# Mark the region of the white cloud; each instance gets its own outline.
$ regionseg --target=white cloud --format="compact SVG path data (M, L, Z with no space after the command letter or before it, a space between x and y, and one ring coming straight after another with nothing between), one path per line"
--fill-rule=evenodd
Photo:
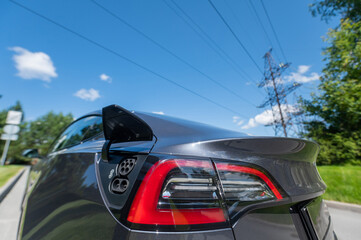
M298 66L298 73L303 74L309 71L309 70L311 66L307 65L302 65Z
M38 79L42 80L46 82L51 82L51 78L54 78L58 76L56 70L50 57L46 53L42 52L31 52L28 50L21 47L13 47L8 49L17 53L13 57L14 63L15 61L15 66L18 71L17 75L24 79Z
M310 73L307 77L306 73L310 71L311 66L305 65L299 65L298 68L297 72L293 72L289 75L284 77L285 81L291 82L289 81L294 81L300 83L305 83L318 80L320 79L320 75L318 73L314 72Z
M277 85L279 84L283 84L286 82L284 80L280 78L276 78L275 80L275 84ZM269 81L266 85L265 83L265 87L269 87L273 88L274 87L273 82L274 81Z
M255 127L259 125L269 125L276 121L280 121L280 115L278 110L278 106L274 106L273 109L276 113L274 117L271 109L266 110L263 112L250 119L249 120L247 124L241 127L243 129L249 129ZM299 110L294 106L290 105L282 104L281 107L282 112L286 112L291 113L297 112ZM287 120L288 119L287 115L283 117Z
M81 89L77 91L74 95L75 96L87 101L94 101L100 97L99 91L92 88L88 89L90 90L85 89Z
M241 120L237 122L238 127L239 126L243 124L244 122L244 120Z
M112 82L112 78L109 76L103 73L104 74L102 74L99 76L101 80L106 82L111 83Z
M240 120L240 117L238 116L233 116L233 123L237 124L239 126L243 124L244 122L244 120Z
M156 112L158 111L155 111L151 113L162 115L164 115L164 112L160 111Z

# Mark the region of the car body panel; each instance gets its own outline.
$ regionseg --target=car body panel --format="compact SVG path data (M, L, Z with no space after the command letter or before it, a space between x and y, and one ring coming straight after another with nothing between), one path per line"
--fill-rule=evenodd
M139 231L132 231L129 237L129 240L169 240L169 239L176 240L234 240L234 238L233 233L231 229L223 229L221 230L215 230L196 232L186 232L170 233L166 233Z
M274 239L306 239L302 225L295 220L294 215L300 216L298 212L292 214L290 207L310 199L315 199L324 193L326 187L318 173L315 163L319 149L316 143L299 139L267 137L252 137L244 134L189 121L153 114L134 112L134 114L146 122L152 129L154 136L153 141L115 143L111 145L110 154L120 158L126 156L144 156L143 162L139 168L143 169L146 159L164 155L171 157L205 158L215 162L221 161L250 164L263 168L265 172L273 178L284 194L284 200L247 207L240 214L240 218L228 228L214 230L178 232L133 230L119 222L120 214L116 212L123 206L111 205L106 192L109 182L102 183L112 169L116 172L116 163L103 163L100 157L105 139L101 136L70 148L49 154L47 158L32 167L27 194L24 201L23 215L19 235L20 239L71 239L75 236L81 239L199 239L257 239L261 238ZM317 204L313 217L323 221L328 216L322 204ZM324 235L323 239L333 239L332 224ZM100 115L99 110L88 115Z
M52 154L38 166L34 166L30 174L34 179L31 179L33 186L27 197L26 213L23 220L22 239L64 239L82 234L75 231L74 226L80 231L82 229L86 232L85 235L90 237L99 236L99 238L107 235L111 237L116 224L107 211L100 196L96 180L94 164L94 152L89 151L75 152L70 149L60 153Z
M242 239L267 239L271 240L284 239L294 240L295 239L299 239L299 236L289 211L289 207L293 204L286 204L286 205L274 207L259 209L251 211L244 216L234 225L233 230L234 228L235 239L239 240Z

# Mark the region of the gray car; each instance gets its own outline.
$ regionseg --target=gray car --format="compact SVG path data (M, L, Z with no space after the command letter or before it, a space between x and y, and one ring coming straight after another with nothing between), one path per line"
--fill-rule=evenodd
M271 137L255 137L198 123L160 115L128 111L116 105L112 105L86 115L71 123L55 141L47 157L32 167L23 206L23 212L18 235L19 239L164 239L182 240L195 239L220 240L263 239L336 239L328 210L322 199L326 187L317 170L315 162L319 151L318 145L312 142L298 139Z

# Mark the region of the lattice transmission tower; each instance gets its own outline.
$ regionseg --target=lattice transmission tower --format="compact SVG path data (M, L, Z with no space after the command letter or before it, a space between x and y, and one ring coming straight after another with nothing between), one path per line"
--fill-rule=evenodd
M287 101L287 95L302 85L300 83L292 82L285 81L282 77L283 72L289 67L290 63L276 63L271 53L272 49L264 55L264 77L262 81L259 85L260 88L264 88L266 90L268 97L259 107L262 108L271 107L270 111L272 111L273 121L265 126L273 126L276 135L277 137L281 131L286 138L288 135L288 131L292 125L292 117L298 114L299 110L295 107L288 104Z

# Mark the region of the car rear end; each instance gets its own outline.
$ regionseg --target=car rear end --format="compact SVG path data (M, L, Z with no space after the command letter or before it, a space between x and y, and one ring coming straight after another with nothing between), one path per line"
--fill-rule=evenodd
M316 166L316 160L319 149L315 143L303 140L286 138L263 138L251 137L210 127L148 114L136 113L152 129L154 136L151 141L114 144L110 150L111 161L103 161L99 154L95 160L99 188L106 206L119 225L114 234L121 239L285 239L335 239L331 219L322 198L326 187L318 173Z

